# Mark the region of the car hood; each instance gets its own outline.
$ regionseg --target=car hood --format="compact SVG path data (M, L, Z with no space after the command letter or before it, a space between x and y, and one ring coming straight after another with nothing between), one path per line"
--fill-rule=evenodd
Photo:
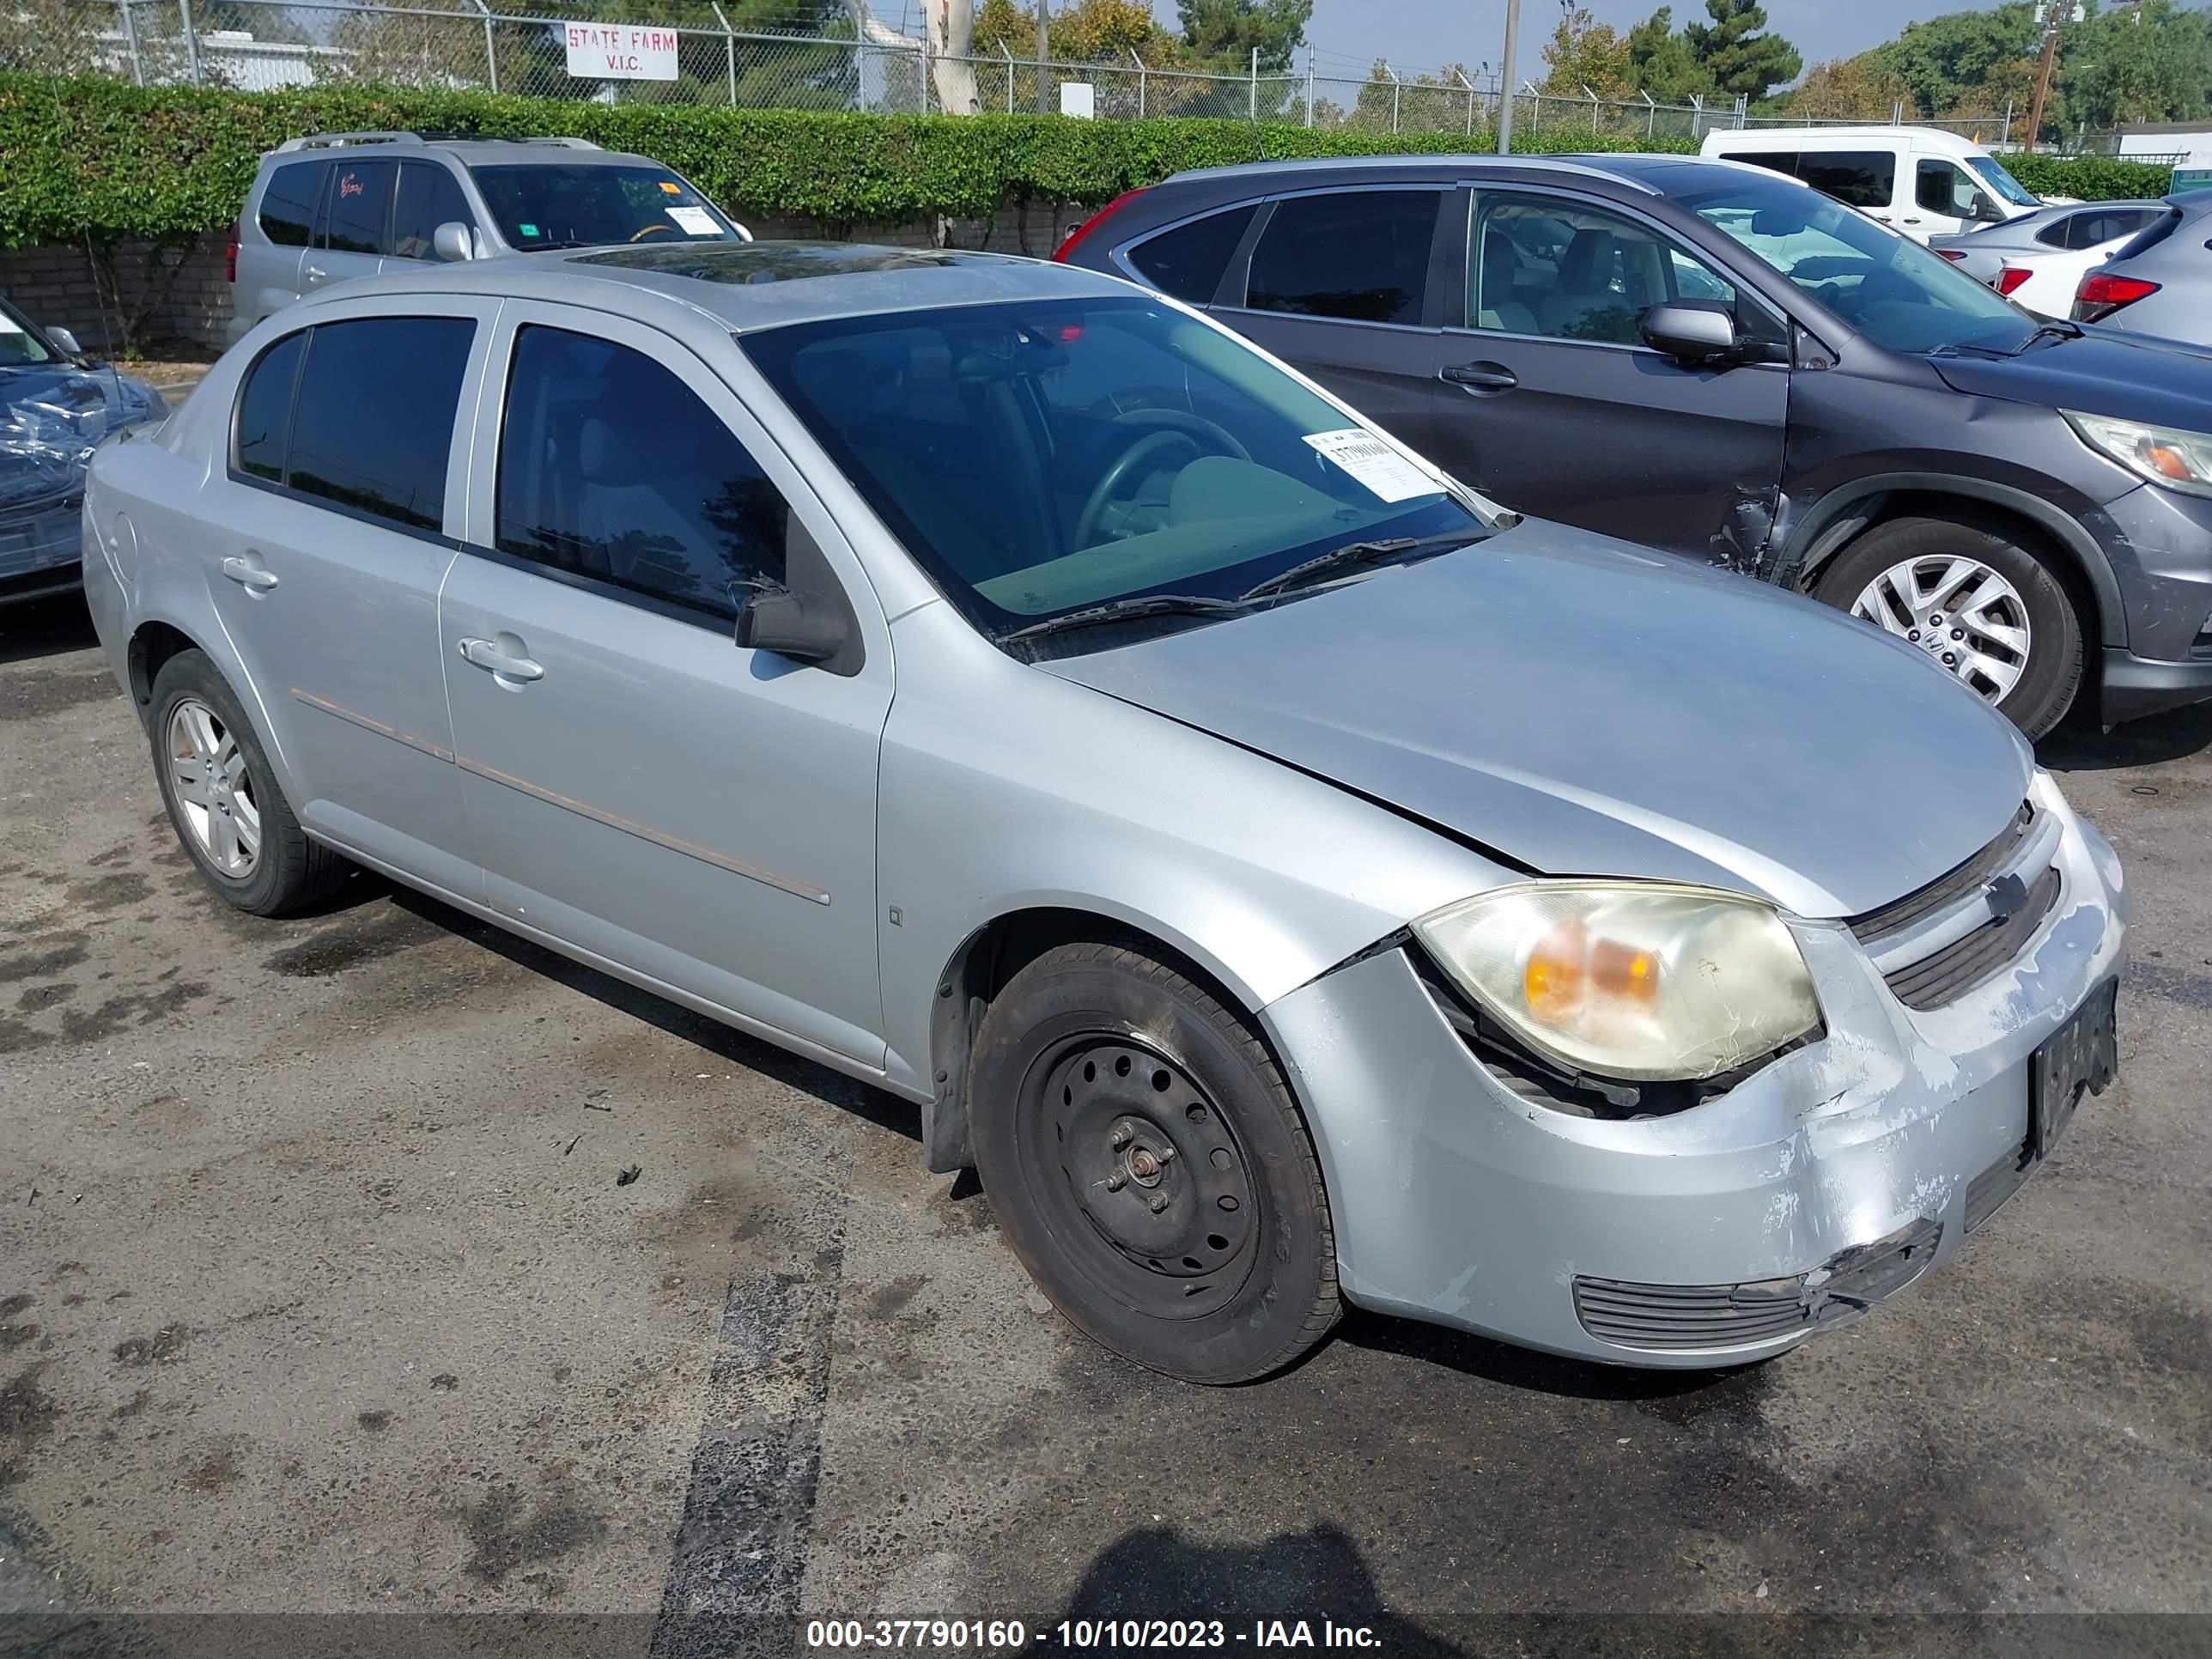
M1540 872L1682 880L1756 894L1806 916L1854 915L1887 903L1946 873L1995 837L2017 810L2033 775L2032 753L2014 728L1910 647L1841 613L1744 579L1535 520L1486 543L1257 613L1038 666L1344 786Z
M91 453L110 434L166 415L166 405L153 388L104 367L94 368L59 362L0 368L0 514L12 509L35 512L52 507L79 487Z
M1929 360L1942 379L1956 391L2203 432L2212 431L2212 352L2196 346L2084 325L2082 337L2032 345L2018 357L1937 356Z

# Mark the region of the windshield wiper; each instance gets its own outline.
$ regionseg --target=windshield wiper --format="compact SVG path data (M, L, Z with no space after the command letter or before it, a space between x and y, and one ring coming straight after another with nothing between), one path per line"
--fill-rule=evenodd
M2040 323L2009 355L2016 356L2022 354L2039 339L2071 339L2081 337L2084 331L2070 321L2046 320Z
M1190 594L1164 593L1127 598L1066 613L1024 626L1000 636L1002 644L1027 641L1085 628L1160 615L1224 617L1240 613L1246 608L1241 600Z
M1487 531L1455 531L1419 538L1395 538L1352 542L1285 569L1253 586L1238 597L1242 604L1312 586L1337 572L1359 566L1408 562L1407 555L1431 556L1485 539Z

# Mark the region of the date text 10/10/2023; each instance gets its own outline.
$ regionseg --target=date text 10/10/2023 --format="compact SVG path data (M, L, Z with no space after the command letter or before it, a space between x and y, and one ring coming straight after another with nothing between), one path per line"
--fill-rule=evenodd
M1018 1620L897 1619L810 1620L805 1632L807 1646L815 1649L894 1648L971 1650L985 1653L1049 1645L1075 1650L1159 1648L1334 1648L1376 1649L1382 1644L1371 1628L1321 1620L1318 1628L1306 1620L1255 1621L1249 1629L1233 1629L1220 1620L1074 1620L1031 1631Z

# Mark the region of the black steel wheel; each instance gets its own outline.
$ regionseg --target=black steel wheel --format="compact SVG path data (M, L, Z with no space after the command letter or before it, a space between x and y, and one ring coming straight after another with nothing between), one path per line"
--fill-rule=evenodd
M1126 946L1084 943L1056 948L1017 974L991 1006L978 1038L970 1084L978 1168L1004 1230L1034 1277L1069 1320L1103 1345L1154 1369L1197 1382L1241 1382L1279 1368L1320 1339L1338 1316L1332 1233L1317 1164L1303 1121L1264 1045L1244 1021L1186 975Z

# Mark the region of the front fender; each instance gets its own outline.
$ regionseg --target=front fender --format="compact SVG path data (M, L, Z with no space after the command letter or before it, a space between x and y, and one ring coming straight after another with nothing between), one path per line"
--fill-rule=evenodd
M932 1016L946 970L980 929L1023 911L1077 911L1158 939L1209 974L1249 1012L1255 1012L1426 911L1510 878L1513 872L1415 823L1267 758L1011 659L976 636L948 606L937 603L901 619L895 629L901 680L884 739L878 790L879 939L889 1084L919 1099L933 1096Z

